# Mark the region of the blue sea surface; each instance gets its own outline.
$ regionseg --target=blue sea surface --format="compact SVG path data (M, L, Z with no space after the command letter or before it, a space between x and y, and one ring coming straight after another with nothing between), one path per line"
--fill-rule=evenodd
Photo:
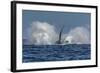
M55 61L64 61L79 60L87 60L91 59L91 45L89 44L69 44L65 45L23 45L23 53L22 54L23 58L22 56L23 60L22 58L23 63L36 62L40 62Z

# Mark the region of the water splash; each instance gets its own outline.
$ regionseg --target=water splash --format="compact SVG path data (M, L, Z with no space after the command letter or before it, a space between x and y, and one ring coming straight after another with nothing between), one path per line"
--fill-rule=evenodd
M59 33L55 31L56 29L56 27L55 26L50 24L46 22L42 22L36 21L38 22L33 22L31 25L30 29L29 30L30 36L29 34L29 39L31 43L31 44L40 45L53 45L57 44L57 41L59 41L59 37ZM61 31L62 34L60 36L61 36L60 40L60 44L90 44L90 34L89 30L85 27L81 26L82 27L76 27L72 29L67 33L64 33L64 35L62 30L61 29L62 33Z

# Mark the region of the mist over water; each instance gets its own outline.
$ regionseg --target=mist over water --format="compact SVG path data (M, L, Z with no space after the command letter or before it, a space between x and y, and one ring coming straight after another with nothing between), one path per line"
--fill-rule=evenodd
M37 21L35 22L34 22L30 25L32 26L28 28L31 28L29 30L29 34L30 32L29 38L28 38L31 44L40 45L55 45L56 43L57 40L58 42L59 32L56 31L56 27L53 25L46 22L41 22ZM90 33L88 29L88 28L81 26L77 26L79 27L76 27L72 29L67 33L63 33L62 36L62 40L61 38L62 44L89 44L90 42ZM68 29L66 27L63 29ZM61 29L60 27L59 29Z
M55 30L55 27L52 25L48 23L44 22L40 22L36 21L38 22L33 22L31 25L31 30L30 28L31 32L30 36L31 34L30 39L31 43L36 44L40 45L38 44L42 45L49 44L54 44L55 42L58 38L57 39L57 34Z
M68 40L70 43L75 44L90 44L90 34L88 29L84 27L76 27L73 29L69 31L71 32L68 32L67 36L66 36L64 41Z

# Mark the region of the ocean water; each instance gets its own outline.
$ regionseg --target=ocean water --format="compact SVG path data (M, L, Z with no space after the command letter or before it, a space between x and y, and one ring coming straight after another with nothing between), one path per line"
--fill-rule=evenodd
M22 54L23 58L22 56L23 60L22 58L23 63L36 62L40 62L55 61L64 61L79 60L86 60L91 59L91 49L90 44L69 44L65 45L23 45L23 54L22 52L23 56Z

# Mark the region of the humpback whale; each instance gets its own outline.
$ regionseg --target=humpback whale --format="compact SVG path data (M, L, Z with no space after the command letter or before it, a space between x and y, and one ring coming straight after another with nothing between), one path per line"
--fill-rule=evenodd
M58 36L58 41L57 39L56 44L62 44L61 38L62 40L62 34L64 27L64 25L63 25Z

